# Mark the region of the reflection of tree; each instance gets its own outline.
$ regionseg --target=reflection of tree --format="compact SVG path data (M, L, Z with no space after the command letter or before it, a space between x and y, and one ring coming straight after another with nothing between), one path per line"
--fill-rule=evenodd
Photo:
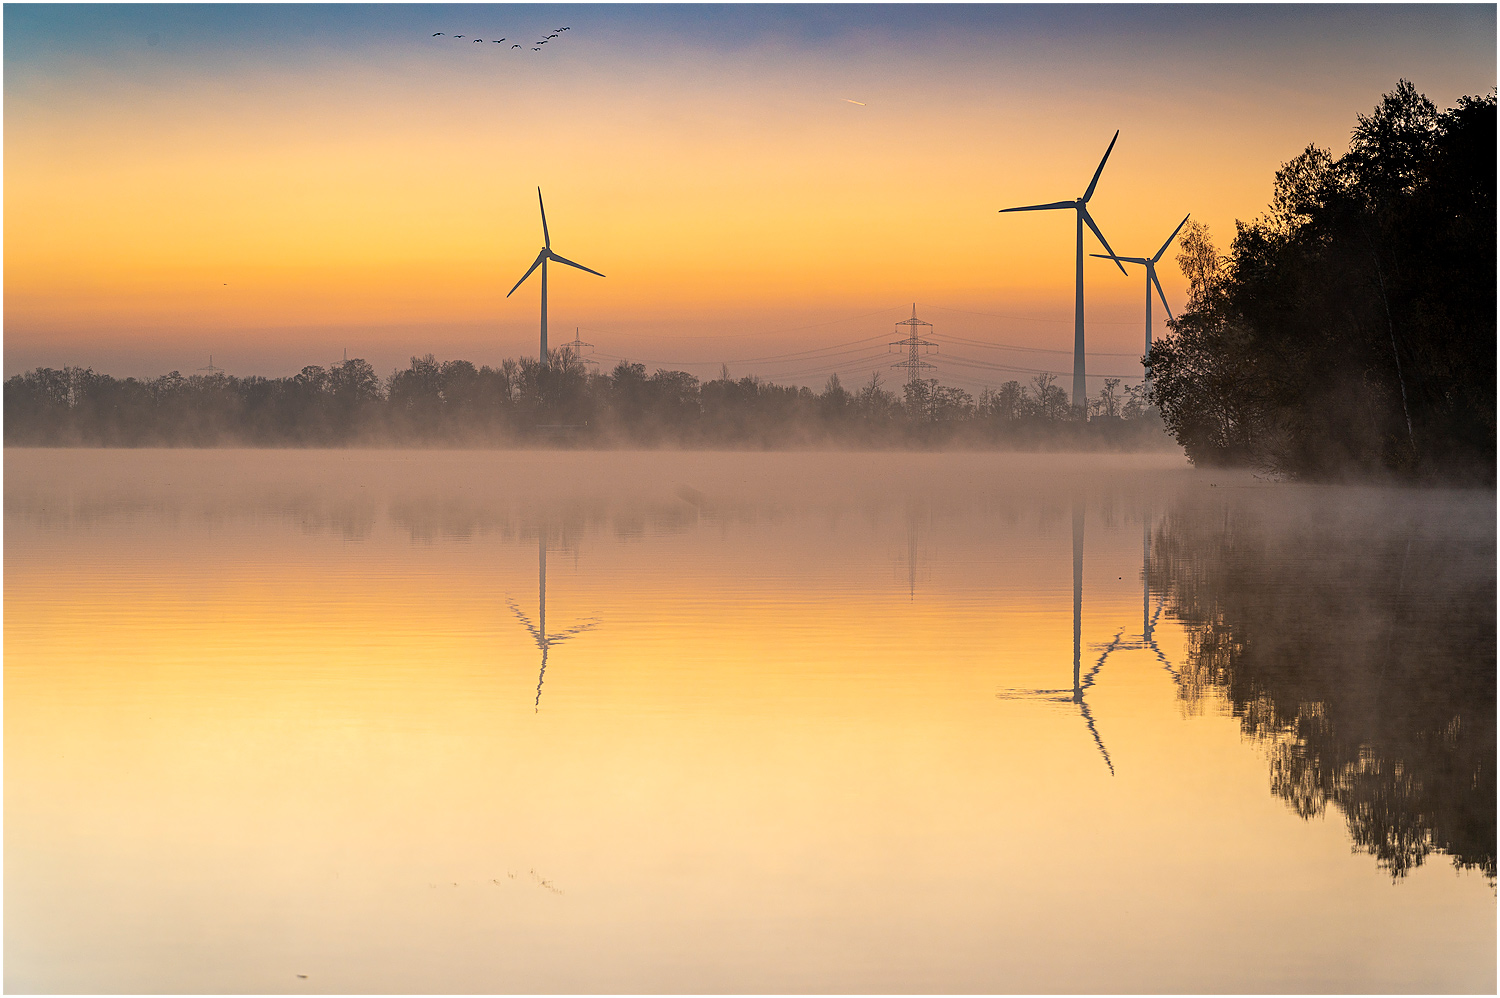
M1208 698L1222 696L1241 720L1243 730L1269 751L1272 791L1303 817L1322 814L1330 804L1344 814L1354 843L1399 878L1435 851L1449 855L1458 868L1475 868L1495 877L1495 542L1492 500L1474 515L1432 496L1399 520L1390 506L1360 509L1350 494L1328 493L1323 518L1277 526L1258 520L1245 504L1213 511L1183 508L1167 518L1155 537L1150 580L1190 635L1189 660L1181 671L1180 696L1195 710Z

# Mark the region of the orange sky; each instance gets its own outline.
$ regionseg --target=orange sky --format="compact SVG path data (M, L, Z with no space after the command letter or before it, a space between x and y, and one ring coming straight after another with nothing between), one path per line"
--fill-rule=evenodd
M1117 253L1151 254L1189 210L1226 242L1235 218L1252 218L1266 204L1275 167L1312 141L1342 150L1354 120L1404 75L1440 104L1494 87L1493 9L1436 12L1348 7L1250 31L1223 12L1181 7L1172 26L1139 7L1123 13L1000 11L1012 21L954 25L949 8L803 12L834 22L822 35L796 20L742 32L698 25L675 38L658 25L665 9L358 8L277 44L309 9L268 10L242 51L210 11L179 33L114 12L74 49L60 39L77 21L8 17L6 42L5 373L37 365L88 364L118 374L152 374L216 362L237 374L280 374L337 358L344 347L386 370L423 351L487 362L536 351L537 287L504 297L541 245L534 187L544 187L556 251L609 275L604 279L554 267L550 299L554 343L578 325L603 354L668 364L717 364L813 347L884 333L911 303L943 334L1062 350L1071 349L1073 219L1063 212L999 216L999 207L1077 197L1116 128L1122 133L1090 207ZM1090 351L1131 353L1142 347L1142 282L1093 259L1086 264ZM519 18L578 22L542 54L448 44L424 31ZM985 355L988 360L1065 370L1067 353ZM1174 308L1182 305L1184 281L1171 263L1161 273ZM1139 369L1122 357L1091 359L1091 371ZM796 381L796 363L761 372ZM1263 7L1268 22L1297 15Z

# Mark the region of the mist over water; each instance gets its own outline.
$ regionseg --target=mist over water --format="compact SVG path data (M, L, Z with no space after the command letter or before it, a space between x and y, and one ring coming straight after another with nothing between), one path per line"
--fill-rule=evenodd
M1180 456L840 453L6 450L6 988L10 991L1487 991L1495 989L1495 493L1301 486L1189 468Z

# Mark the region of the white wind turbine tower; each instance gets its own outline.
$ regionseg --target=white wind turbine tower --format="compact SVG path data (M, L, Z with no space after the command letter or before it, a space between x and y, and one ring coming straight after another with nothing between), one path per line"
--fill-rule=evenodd
M1113 259L1113 252L1099 228L1089 214L1087 204L1092 196L1108 157L1119 134L1117 130L1084 194L1076 200L1003 209L1000 212L1063 209L1076 210L1077 225L1076 256L1075 355L1074 362L1072 404L1077 409L1087 412L1087 395L1085 370L1084 296L1083 285L1083 226L1087 224ZM1116 259L1121 272L1126 273L1123 265Z
M1116 257L1103 254L1090 254L1096 257L1114 259L1118 263L1122 262L1143 265L1146 273L1145 302L1145 354L1148 358L1151 350L1153 329L1152 318L1152 299L1151 292L1154 285L1170 321L1172 315L1155 270L1155 266L1191 215L1187 215L1153 257L1149 258ZM1149 367L1145 380L1149 383Z
M538 194L544 238L544 245L533 264L506 296L508 298L540 265L541 276L540 360L545 363L548 357L547 328L547 262L551 260L603 277L601 273L562 257L550 250L550 238L545 216L545 209L539 186Z

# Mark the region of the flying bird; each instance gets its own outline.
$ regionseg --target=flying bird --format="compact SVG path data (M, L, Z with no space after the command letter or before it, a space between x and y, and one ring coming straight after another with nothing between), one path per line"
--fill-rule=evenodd
M474 44L475 43L483 43L483 41L485 40L476 38L477 39L473 39Z
M861 106L868 106L863 102L862 102L846 98L842 98L840 99L849 103L854 104Z
M549 35L548 34L547 38L550 39L558 37L557 33L554 33Z
M531 50L535 52L539 52L541 48L537 47L533 47Z
M523 47L518 43L512 45L513 50L514 49Z
M445 33L441 32L436 32L438 33L434 33L432 37L438 37L443 35Z
M458 39L464 38L466 36L460 35L456 35L452 37L454 37Z
M503 38L502 38L497 40L491 40L495 43L502 43L507 39Z

